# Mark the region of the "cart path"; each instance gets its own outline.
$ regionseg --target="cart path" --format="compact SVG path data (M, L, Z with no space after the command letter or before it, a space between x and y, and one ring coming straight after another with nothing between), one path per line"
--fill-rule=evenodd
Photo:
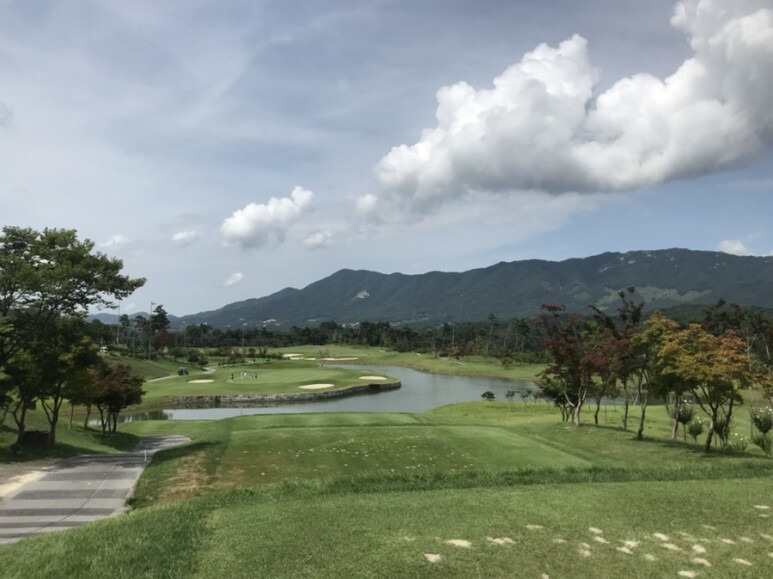
M130 497L141 474L156 452L188 443L190 439L184 436L143 437L132 453L113 455L84 455L63 460L50 467L36 480L27 482L0 501L0 545L9 544L38 533L64 530L127 512L126 500Z

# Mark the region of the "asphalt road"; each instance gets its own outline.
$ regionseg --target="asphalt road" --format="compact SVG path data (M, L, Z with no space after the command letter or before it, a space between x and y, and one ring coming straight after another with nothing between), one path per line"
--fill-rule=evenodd
M124 513L128 510L126 503L144 469L150 462L155 452L190 442L185 436L144 437L132 453L119 455L86 455L63 460L52 467L38 480L28 482L4 498L0 504L0 545L12 543L38 533L60 531Z

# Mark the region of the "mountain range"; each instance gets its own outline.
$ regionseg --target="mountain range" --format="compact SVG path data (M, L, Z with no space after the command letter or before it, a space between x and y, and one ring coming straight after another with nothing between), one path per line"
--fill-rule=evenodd
M302 289L287 288L268 296L231 303L219 309L170 319L173 327L204 323L217 328L315 326L326 321L349 324L365 321L380 321L422 327L450 322L481 321L493 314L500 319L535 316L543 303L564 304L570 312L590 313L589 305L613 310L618 306L618 290L634 286L649 310L714 303L721 298L740 305L773 308L773 257L734 256L726 253L681 249L609 253L557 262L538 260L503 262L487 267L461 272L432 272L414 275L343 269ZM96 317L106 323L114 323L118 317L102 313Z

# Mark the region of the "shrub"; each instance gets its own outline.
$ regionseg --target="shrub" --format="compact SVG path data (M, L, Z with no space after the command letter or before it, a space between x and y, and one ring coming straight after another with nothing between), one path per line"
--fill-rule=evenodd
M496 398L494 393L490 391L486 391L480 396L483 398L488 401L492 401Z
M692 437L693 441L697 443L697 439L704 431L704 426L702 420L699 418L694 418L686 427L688 434Z
M717 417L713 425L713 431L717 436L721 443L723 447L727 445L729 441L730 433L730 426L731 420L724 417Z
M763 434L759 433L752 436L752 442L757 446L764 452L766 456L770 457L773 450L773 438L768 434Z
M751 418L754 425L758 432L765 436L773 427L773 408L769 407L763 408L755 408L750 411Z

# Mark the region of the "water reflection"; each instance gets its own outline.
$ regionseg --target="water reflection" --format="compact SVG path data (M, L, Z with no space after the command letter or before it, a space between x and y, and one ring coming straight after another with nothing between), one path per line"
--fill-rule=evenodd
M294 402L268 406L193 408L168 409L130 414L120 417L127 422L142 420L214 420L239 416L266 414L285 414L331 412L393 412L418 413L458 402L480 401L482 392L491 391L497 400L506 400L507 391L515 391L514 401L523 401L529 391L536 391L536 386L532 381L442 375L419 372L408 368L385 366L357 366L347 365L346 368L356 368L371 372L376 371L398 378L402 383L402 389L377 393L309 402Z

